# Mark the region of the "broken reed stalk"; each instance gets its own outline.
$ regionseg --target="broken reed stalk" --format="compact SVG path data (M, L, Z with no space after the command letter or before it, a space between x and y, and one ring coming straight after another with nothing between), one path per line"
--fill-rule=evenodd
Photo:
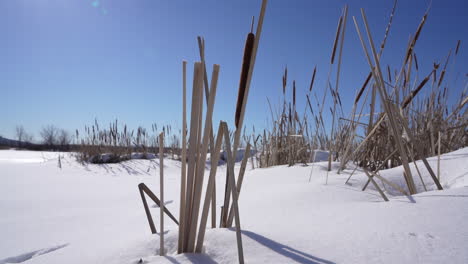
M159 134L159 157L160 165L159 163L160 179L160 231L160 256L164 256L164 207L165 209L164 200L164 167L163 163L164 157L164 133Z
M243 264L244 262L243 249L241 232L240 219L238 204L238 193L236 189L236 185L234 173L234 157L231 151L231 146L227 123L223 122L220 124L223 126L225 143L228 164L227 168L231 171L228 173L229 177L229 182L230 182L229 186L232 187L228 191L232 196L235 220L236 230L236 236L237 240L238 252L239 263Z
M204 131L202 140L202 144L200 146L200 151L197 163L195 178L192 209L191 224L191 229L189 234L188 248L191 252L195 245L196 232L196 228L198 224L199 212L203 183L206 158L208 150L212 122L212 118L216 94L218 78L220 66L216 64L213 67L209 100L207 109L206 114Z
M428 162L422 151L421 145L417 143L414 136L412 131L410 130L406 121L396 105L392 105L395 109L395 113L397 113L397 120L399 119L401 125L403 126L404 130L406 130L409 141L415 143L416 150L426 168L434 182L439 190L443 190L443 188L436 176L434 172Z
M238 194L238 196L240 196L240 192L241 190L245 172L247 166L247 162L250 155L250 150L251 146L248 142L245 152L244 156L242 160L240 170L238 174L238 177L236 190ZM233 206L231 206L229 211L227 225L228 228L232 227L233 217L234 217Z
M197 38L199 49L200 59L204 66L204 88L206 101L208 102L209 90L208 83L208 79L206 67L204 52L204 43L205 43L203 38L199 36L197 36Z
M184 235L183 231L185 227L185 208L186 196L185 198L186 190L186 150L187 152L186 145L187 125L186 116L186 68L187 62L183 60L183 99L182 106L183 104L182 123L182 156L181 160L182 164L181 171L181 183L180 204L179 217L180 223L178 232L179 236L178 243L178 254L182 253L183 247Z
M407 144L408 153L409 153L412 160L419 177L425 191L427 191L427 188L421 174L419 169L415 158L414 155L410 149L410 148Z
M203 205L202 213L200 221L200 225L197 238L197 242L195 252L200 253L202 252L203 245L205 233L208 214L210 203L210 199L212 199L212 194L216 188L215 184L215 180L221 148L224 135L223 127L220 123L218 130L215 146L212 152L211 161L211 168L206 191L204 204Z
M188 161L187 180L187 186L185 210L185 219L183 247L181 252L192 252L194 248L188 248L189 241L188 238L191 227L192 200L194 183L194 174L196 167L196 159L198 140L199 113L200 114L199 108L202 102L203 70L203 64L197 61L194 65L193 86L191 110L190 129Z
M216 228L216 189L215 187L212 193L212 195L211 202L212 200L211 207L211 226L212 228ZM218 164L218 163L216 163L215 165L217 168ZM212 153L211 151L211 147L210 149L210 153ZM216 178L214 180L216 183ZM214 184L216 185L215 182Z
M207 74L205 58L205 43L204 38L203 38L199 36L196 38L198 39L199 53L202 64L203 62L204 68L204 81L205 93L206 103L208 106L209 94L208 79ZM212 200L212 228L216 228L216 189L214 189ZM210 152L214 147L214 141L213 130L211 126L210 131Z
M144 185L144 183L140 183L138 187L139 187L139 190L140 194L144 207L145 213L147 217L148 222L150 227L151 233L153 234L157 233L157 231L154 224L146 199L142 190L142 185Z
M441 143L440 145L441 138L441 134L439 130L438 135L438 152L437 169L437 178L440 182L440 162L441 148Z
M374 171L374 173L377 173L392 156L396 153L397 153L398 148L397 150L396 148L391 154L386 157L383 161ZM365 191L367 187L370 182L370 180L368 180L362 189L362 191Z
M254 159L255 154L254 154L254 155L250 155L250 152L249 154L251 161L251 169L254 170L255 168L254 163ZM252 138L253 142L254 140L254 146L255 144L255 136L253 133ZM250 144L250 140L248 143ZM254 151L254 153L255 153L257 152Z
M146 216L149 223L150 229L152 234L153 234L157 233L149 208L144 194L148 195L148 197L154 201L157 206L160 206L161 203L157 196L143 183L139 183L138 187L144 207ZM164 207L164 211L170 218L172 220L178 225L180 224L177 220L167 208L168 207Z
M378 185L367 170L368 169L363 168L363 170L368 178L369 178L369 180L374 186L379 193L386 202L390 201L389 200Z

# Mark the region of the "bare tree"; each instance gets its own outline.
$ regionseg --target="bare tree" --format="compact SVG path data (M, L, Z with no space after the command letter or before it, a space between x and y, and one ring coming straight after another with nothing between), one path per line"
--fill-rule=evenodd
M49 125L47 126L42 128L40 134L42 138L42 143L49 146L52 146L57 144L57 139L59 131L58 128L53 125Z
M17 125L15 131L16 139L21 142L22 140L23 142L26 133L24 127L21 125Z
M63 149L67 147L68 147L71 142L71 136L66 130L62 129L58 132L58 142L57 142L61 147Z
M34 136L32 134L26 133L25 134L23 137L23 141L27 143L32 143L33 141Z
M19 147L25 146L24 145L32 142L33 138L33 136L26 132L23 126L22 125L18 125L17 127L16 125L15 132L16 138L19 142L18 141Z

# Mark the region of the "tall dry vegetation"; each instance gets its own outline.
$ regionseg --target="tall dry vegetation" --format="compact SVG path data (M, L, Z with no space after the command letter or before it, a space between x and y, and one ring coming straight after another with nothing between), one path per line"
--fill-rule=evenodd
M109 124L108 128L100 126L96 119L93 125L84 127L84 133L80 134L78 128L75 132L76 142L78 142L78 148L77 157L80 162L103 163L115 163L134 158L140 158L145 159L154 158L159 149L158 130L158 126L153 124L150 131L140 126L135 130L130 130L126 124L119 125L118 119ZM180 140L179 134L173 133L171 126L167 125L162 127L162 133L164 133L165 137L170 138L167 148L165 145L165 152L171 154L173 158L178 158L180 151Z
M362 14L369 43L365 43L355 18L354 23L363 45L364 54L370 63L370 73L363 77L363 85L356 90L356 96L351 103L352 107L351 112L345 113L343 106L349 103L342 101L339 90L339 80L341 68L341 58L347 21L347 7L339 19L331 56L327 80L322 99L312 92L317 71L317 66L313 70L309 88L305 96L305 112L298 111L295 80L292 84L292 98L287 98L288 82L288 73L286 68L282 77L283 103L279 106L272 106L269 100L271 126L250 138L260 141L258 157L260 167L284 164L292 165L313 160L313 149L330 150L330 159L340 162L340 171L351 161L371 170L402 165L401 150L397 150L395 143L401 141L409 162L431 156L452 151L468 145L468 113L465 107L468 101L467 87L449 87L453 82L447 80L449 65L455 60L460 50L460 40L442 61L435 60L431 71L421 73L416 54L416 45L428 17L428 12L424 15L402 57L404 62L399 68L393 69L388 65L383 69L384 62L380 61L393 20L396 7L396 0L378 52L373 44L371 33L368 28L364 10ZM462 90L454 104L449 99L449 94L457 90ZM335 71L337 77L331 78L332 67ZM331 105L329 116L325 105ZM402 138L394 137L400 133Z

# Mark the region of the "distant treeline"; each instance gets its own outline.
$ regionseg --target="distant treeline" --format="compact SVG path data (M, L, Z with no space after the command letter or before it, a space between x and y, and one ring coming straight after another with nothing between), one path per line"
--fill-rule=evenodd
M0 149L8 149L13 148L26 150L41 151L65 151L63 152L71 151L75 151L77 150L79 146L75 144L66 144L62 145L56 144L50 144L34 143L15 140L8 139L6 138L0 137Z
M73 152L80 152L83 148L90 147L89 145L75 144L58 145L54 144L46 144L38 143L22 142L15 140L8 139L0 136L0 149L9 149L13 148L22 150L41 151L50 151ZM117 146L106 146L106 148L110 153L122 151L124 148ZM180 148L166 147L164 149L164 153L170 153L174 152L175 154L180 153ZM159 153L159 147L148 146L146 148L146 152L151 153ZM133 146L125 149L135 153L142 152L142 148L138 146Z

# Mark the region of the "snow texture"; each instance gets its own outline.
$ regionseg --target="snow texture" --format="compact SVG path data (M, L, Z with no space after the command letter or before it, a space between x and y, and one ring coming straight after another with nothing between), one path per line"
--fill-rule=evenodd
M327 162L318 162L304 166L281 166L252 170L248 165L239 200L245 263L468 263L468 148L442 155L440 177L444 190L438 192L422 162L416 162L429 192L425 191L416 170L413 175L419 194L408 197L377 180L391 201L385 202L370 184L366 191L360 191L367 180L364 173L358 168L347 184L343 184L355 168L351 164L341 174L337 174L338 163L334 163L325 186ZM142 181L159 196L159 160L131 160L116 164L97 164L81 165L69 154L60 152L62 167L58 167L58 153L2 150L0 154L0 263L123 263L202 263L237 263L236 237L234 229L212 229L209 220L203 254L176 254L177 240L177 225L166 216L166 256L159 257L159 235L151 235L137 186ZM165 178L165 205L178 219L181 163L167 158L164 162ZM380 172L382 177L406 189L402 168L398 167ZM226 166L220 165L216 179L218 216L224 193ZM150 208L157 228L159 224L159 210L150 201ZM429 162L435 172L437 171L437 158L430 158ZM205 175L205 183L208 176L208 169Z

